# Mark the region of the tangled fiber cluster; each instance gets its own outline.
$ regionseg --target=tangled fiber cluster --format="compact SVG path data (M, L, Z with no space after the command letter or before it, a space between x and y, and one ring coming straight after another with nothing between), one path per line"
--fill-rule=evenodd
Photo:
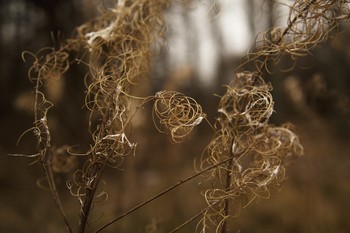
M176 143L183 141L185 137L189 134L196 125L200 124L205 116L200 105L192 98L186 96L181 93L174 91L160 91L155 96L155 101L153 107L153 118L155 125L159 131L170 135L172 141Z
M277 64L284 55L289 55L294 61L299 57L310 54L310 50L330 37L331 33L345 20L349 20L349 1L297 0L290 8L290 14L286 27L274 27L258 36L255 46L255 51L250 52L245 58L247 62L254 62L256 66L256 72L247 71L236 74L231 85L227 87L227 92L221 99L218 111L221 115L217 120L216 126L217 130L213 139L207 147L201 158L198 171L204 171L218 163L206 176L212 187L204 191L204 196L208 204L198 229L202 232L213 230L217 232L226 232L229 219L238 216L242 206L249 205L256 197L269 198L271 188L279 185L284 178L284 166L297 157L303 154L303 149L296 135L288 125L277 127L267 123L273 111L273 101L270 93L272 89L271 85L265 83L262 77L263 71L271 72L268 64ZM289 68L293 68L294 64Z
M228 121L235 127L245 128L249 129L254 126L264 125L272 114L273 112L273 103L272 96L270 92L272 89L270 85L264 83L263 79L256 73L243 72L236 75L235 82L233 87L227 87L227 92L221 99L219 106L219 112L224 114Z
M57 49L42 49L36 54L28 53L35 59L28 73L31 81L35 83L34 126L25 132L32 132L37 140L37 153L30 155L17 155L35 158L42 164L51 192L68 231L74 232L65 214L55 185L54 172L68 171L71 167L72 156L79 154L68 150L71 156L62 157L62 148L55 149L51 141L51 135L48 125L48 111L54 105L45 98L45 81L61 78L69 69L72 62L86 65L89 71L85 78L86 90L85 105L90 114L89 129L92 139L89 150L84 153L80 153L83 163L67 184L72 194L77 197L81 204L78 232L86 232L88 217L94 202L108 197L104 191L97 190L105 167L119 167L125 157L135 152L136 143L131 141L131 120L137 110L132 107L135 100L142 100L141 106L153 100L153 121L158 130L170 136L171 141L175 143L182 142L191 131L206 118L201 107L194 99L176 91L161 91L150 97L133 96L133 91L145 81L150 69L150 61L157 43L161 43L165 30L163 12L173 0L118 0L112 9L105 10L99 17L77 28L77 36L73 39L67 40ZM268 65L277 63L284 55L290 56L293 60L309 54L311 49L328 39L337 27L350 18L349 0L297 0L290 7L290 14L286 27L274 27L259 35L254 48L245 58L245 63L254 62L256 66L254 71L246 71L237 73L220 100L218 111L219 115L214 126L214 137L204 151L196 167L199 174L203 174L210 185L203 192L207 205L197 230L201 232L226 232L228 221L239 214L241 207L248 205L258 197L269 198L271 188L278 186L284 178L285 166L303 153L303 149L299 142L298 138L289 125L275 126L268 123L273 111L274 102L271 94L272 86L263 80L264 71L270 72ZM83 50L83 56L79 59L70 59L70 53ZM141 206L140 205L121 216L125 216ZM181 182L172 187L180 186ZM169 188L163 194L173 189Z
M202 171L216 164L220 164L207 173L207 178L211 184L211 188L207 188L204 192L204 197L209 205L201 221L201 232L206 232L210 229L214 229L219 232L226 227L226 223L229 219L238 215L241 207L250 204L256 197L268 198L272 187L279 185L284 178L284 167L287 162L303 154L303 149L295 133L288 126L275 127L267 123L273 111L273 102L271 94L271 86L265 83L258 73L243 72L236 75L235 81L228 89L225 95L221 97L220 105L218 110L221 115L217 120L217 132L202 156L198 169Z
M86 99L86 107L90 112L90 123L89 128L93 141L88 152L70 154L83 156L85 162L81 168L76 170L72 179L66 183L73 195L79 198L81 205L81 213L79 225L79 232L84 232L87 224L87 219L96 196L103 196L104 190L100 195L95 193L105 166L118 167L125 156L135 152L136 143L130 142L130 121L134 111L131 107L131 103L134 98L131 94L132 90L148 75L150 59L154 43L158 43L163 36L164 28L162 11L169 4L169 0L148 1L144 0L133 1L129 0L117 1L114 8L106 10L97 18L77 28L77 37L67 40L57 49L50 49L42 50L33 56L35 60L29 74L30 79L36 81L35 86L36 97L34 110L35 116L34 127L28 131L32 130L37 137L39 153L29 157L39 157L47 172L46 176L51 178L52 186L51 190L55 197L57 206L62 209L52 177L52 168L57 171L57 166L52 164L56 161L65 162L58 159L51 147L51 140L47 122L47 112L52 105L45 99L43 82L49 79L61 77L70 67L71 62L77 62L69 59L69 54L73 51L84 51L83 56L78 62L86 65L90 72L84 77L87 90ZM72 230L63 211L60 212L70 233Z
M294 61L303 56L311 55L311 50L321 43L332 37L332 34L339 25L350 18L349 4L349 0L296 0L290 7L289 16L286 27L273 27L270 29L257 35L257 39L252 51L247 54L246 58L246 62L256 62L258 70L262 70L262 66L271 73L268 61L273 61L269 63L273 65L277 64L286 54ZM289 67L285 67L284 70L292 70L295 66L295 62Z

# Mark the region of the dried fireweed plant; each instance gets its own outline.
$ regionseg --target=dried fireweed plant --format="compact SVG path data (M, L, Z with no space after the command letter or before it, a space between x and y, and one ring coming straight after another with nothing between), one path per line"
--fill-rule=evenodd
M132 118L141 106L149 103L153 104L152 115L155 126L159 131L168 135L173 143L182 143L194 127L209 120L196 100L179 92L166 90L160 91L151 96L135 96L134 91L147 80L155 45L162 43L165 32L163 12L174 1L166 0L119 0L112 9L106 10L95 19L77 28L75 38L67 40L57 49L42 49L35 54L28 52L22 53L25 60L29 55L35 59L28 73L35 87L34 120L33 126L24 133L34 133L37 144L37 153L30 155L15 155L33 158L42 165L51 193L68 232L75 232L62 206L55 182L55 171L60 170L57 164L58 149L54 149L47 115L54 105L45 96L45 82L51 79L59 79L69 70L73 61L88 67L89 71L84 80L86 87L85 107L90 113L89 126L92 142L86 153L75 153L68 149L71 156L80 156L85 161L66 184L70 191L79 201L81 206L77 232L87 232L89 214L96 199L107 199L108 193L97 190L106 167L118 168L126 156L135 154L136 143L130 139ZM271 71L269 65L278 63L282 56L289 55L293 60L310 54L310 50L330 37L342 22L349 19L349 1L341 0L297 0L290 7L290 13L286 27L274 27L259 36L253 49L244 57L242 64L255 63L253 70L237 71L220 100L218 108L218 115L214 124L210 125L214 130L213 138L196 161L196 174L173 185L104 225L94 232L99 232L138 209L186 182L200 176L210 184L202 193L208 205L196 215L174 230L178 230L200 217L197 227L197 232L225 232L229 230L228 223L240 213L241 208L248 205L257 198L269 198L271 190L284 180L285 166L303 153L303 148L290 125L275 126L268 123L273 112L274 102L271 94L272 86L264 78L264 73ZM77 51L83 51L84 56L78 60L71 57ZM189 1L182 1L183 5Z

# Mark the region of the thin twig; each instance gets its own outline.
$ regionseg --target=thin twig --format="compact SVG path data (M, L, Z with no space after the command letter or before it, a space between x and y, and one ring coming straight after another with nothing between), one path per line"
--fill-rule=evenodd
M68 220L65 214L60 198L57 191L56 184L55 184L52 170L50 164L42 164L44 171L48 179L48 183L50 188L50 190L53 196L53 198L61 216L62 217L67 229L69 233L73 233L72 229Z
M160 197L174 189L179 186L213 169L231 160L241 156L245 154L248 150L245 150L239 154L232 157L230 157L224 160L205 169L195 174L190 176L185 179L180 181L148 199L145 201L139 204L122 214L118 217L110 221L95 231L95 233L99 232L106 228L117 221L123 218L137 210L144 206Z
M197 218L201 215L210 208L209 207L209 206L205 208L198 213L196 214L185 222L180 225L171 231L170 233L174 233L186 226Z
M47 154L50 150L50 143L45 143L45 147L46 148L42 149L39 148L40 152L38 154L44 171L46 178L47 176L49 187L51 192L57 208L64 222L69 233L73 232L70 224L67 218L62 205L59 194L58 194L53 174L51 167L51 160L52 160L51 156ZM38 121L39 118L38 113L39 109L38 108L39 90L40 82L40 78L38 77L36 81L35 92L34 114L34 123L36 128L39 128Z
M102 172L101 172L104 168L104 164L95 163L93 166L94 166L92 170L95 175L96 173L96 177L94 180L91 185L91 187L86 188L86 194L82 208L80 215L79 226L78 232L80 233L84 233L87 223L88 218L91 211L91 207L100 179Z

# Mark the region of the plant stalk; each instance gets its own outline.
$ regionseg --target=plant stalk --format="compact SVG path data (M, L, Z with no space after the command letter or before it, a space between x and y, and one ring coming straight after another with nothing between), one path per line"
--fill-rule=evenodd
M225 189L227 192L230 188L231 182L232 169L231 169L233 165L233 160L229 160L228 162L226 174L226 180ZM227 198L225 198L224 204L224 208L223 215L225 218L229 215L229 199ZM227 231L227 222L228 221L224 220L221 231L221 233L226 233Z
M86 189L86 193L80 215L79 226L78 233L84 233L86 228L88 219L95 194L97 189L104 165L99 163L95 163L93 166L92 171L92 177L96 177L93 181L91 185L91 187L87 187Z
M244 155L248 150L246 150L236 155L228 158L201 171L184 179L169 187L157 194L151 197L145 201L137 205L119 216L114 219L111 220L107 223L95 231L94 233L97 233L101 231L117 221L125 217L144 206L162 196L176 188L181 185L187 182L192 180L197 177L221 165L233 160Z

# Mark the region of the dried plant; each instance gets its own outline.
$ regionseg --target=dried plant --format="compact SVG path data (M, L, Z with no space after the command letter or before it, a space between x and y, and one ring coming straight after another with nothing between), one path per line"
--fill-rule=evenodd
M113 9L108 9L95 19L77 28L77 37L67 40L57 49L43 49L35 54L24 52L24 57L29 54L34 58L34 62L28 73L35 87L34 126L24 133L33 132L37 142L37 153L30 155L17 155L34 158L42 165L52 194L69 233L74 231L65 214L55 184L55 172L64 172L73 168L73 157L79 155L84 162L74 173L67 185L73 195L77 197L81 205L78 232L87 232L88 219L95 201L108 198L107 192L98 189L105 167L118 168L126 156L136 153L135 149L137 144L131 140L131 128L132 118L141 106L153 101L152 115L155 127L161 132L167 134L172 142L177 143L183 142L193 129L203 121L209 122L206 115L196 100L176 91L160 91L151 96L135 96L134 91L145 82L150 71L150 61L154 53L155 44L162 42L165 30L163 12L171 4L171 0L119 0ZM264 79L265 71L270 72L269 65L278 63L282 56L289 55L293 60L309 54L311 49L328 39L338 25L349 18L349 1L296 0L291 7L287 26L272 28L261 35L253 48L244 59L241 65L252 62L256 64L254 69L236 73L225 94L221 97L214 129L213 138L198 160L196 166L197 173L173 185L104 225L95 232L101 231L115 222L186 182L200 176L211 185L202 190L207 206L196 215L174 230L178 230L202 215L197 227L198 232L228 232L228 221L238 216L242 207L250 204L257 198L269 198L271 190L284 180L285 168L288 163L304 153L297 136L289 125L275 126L268 123L273 111L272 85ZM45 96L45 85L46 80L62 78L73 61L88 67L89 71L85 78L86 90L85 106L90 113L89 126L92 142L85 153L75 153L70 146L54 149L48 122L48 112L54 106ZM83 51L84 56L76 60L69 55L76 51ZM59 156L66 147L70 155L65 157Z
M182 141L192 130L196 125L200 124L203 119L205 118L205 114L203 114L201 106L192 98L188 97L181 93L173 91L163 91L156 93L155 97L156 97L153 108L153 117L154 123L157 128L160 132L164 132L170 135L172 141L176 143Z
M221 99L218 112L222 115L217 118L216 135L207 148L200 161L199 170L203 171L209 167L231 158L228 162L214 168L207 174L212 187L204 191L204 196L209 206L201 221L201 232L205 232L212 228L217 232L226 232L226 223L229 219L237 216L240 211L240 207L248 205L257 197L266 198L270 197L270 189L274 186L278 186L284 178L284 167L287 161L303 154L303 149L298 140L297 136L286 126L277 127L267 124L273 110L273 102L270 92L271 86L265 83L259 75L247 72L237 74L235 81Z

